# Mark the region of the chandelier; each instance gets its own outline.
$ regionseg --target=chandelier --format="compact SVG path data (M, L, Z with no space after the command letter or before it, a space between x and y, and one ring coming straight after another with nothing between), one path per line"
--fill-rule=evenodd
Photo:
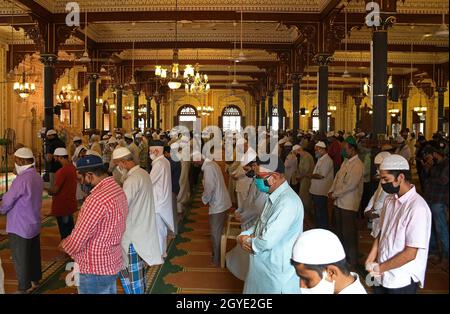
M394 109L396 108L388 110L388 113L392 116L390 117L394 117L400 113L400 109Z
M75 102L73 103L78 103L81 101L81 97L78 92L77 90L73 90L71 84L67 84L63 86L62 87L60 92L56 97L56 98L59 104L63 104L70 103Z
M14 83L13 88L14 92L19 95L22 99L26 99L27 98L35 92L36 88L34 83L30 83L26 81L26 75L24 71L22 74L22 78L21 82L16 82Z
M214 110L215 109L211 106L199 106L198 108L197 106L197 110L202 113L200 114L203 116L209 116Z
M191 94L207 94L210 90L210 85L208 82L208 75L206 74L201 74L199 71L199 64L197 63L195 67L196 72L194 76L189 77L185 79L186 83L185 84L185 89L186 93Z

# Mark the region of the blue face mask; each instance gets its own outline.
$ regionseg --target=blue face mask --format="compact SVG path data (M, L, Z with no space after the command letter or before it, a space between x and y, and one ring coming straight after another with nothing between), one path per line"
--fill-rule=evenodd
M270 187L270 186L267 181L270 176L268 177L263 179L261 178L255 178L255 184L258 190L263 193L269 193Z

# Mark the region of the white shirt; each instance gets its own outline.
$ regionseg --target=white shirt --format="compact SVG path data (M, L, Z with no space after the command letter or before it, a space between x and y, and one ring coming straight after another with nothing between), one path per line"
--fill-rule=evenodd
M155 206L156 213L160 215L163 219L171 231L175 230L174 229L174 223L172 203L172 190L171 173L170 162L162 155L155 159L152 163L152 169L150 173L150 177L153 185L153 191Z
M292 183L292 177L295 172L296 171L298 166L298 162L297 158L295 154L291 152L287 156L284 164L285 166L285 176L288 183Z
M382 208L383 208L385 199L389 194L387 193L382 189L381 182L380 182L377 189L371 198L365 210L365 212L367 212L373 209L374 209L374 213L378 214L380 216ZM376 219L372 219L372 228L371 235L375 238L377 238L379 234L380 230L380 218L374 218Z
M152 182L147 172L137 165L129 170L123 185L123 189L126 195L129 209L126 221L126 229L122 239L122 245L124 260L124 264L128 266L128 255L129 245L132 243L137 253L149 266L162 264L161 251L158 240L158 235L156 227L156 223L155 206L153 197Z
M215 161L205 160L202 166L203 176L203 181L204 189L202 197L202 202L209 205L209 214L216 214L221 213L229 209L232 205L231 199L220 168Z
M363 176L364 168L363 164L357 155L356 155L350 159L346 159L337 173L329 192L332 192L335 198L334 205L342 209L357 211L358 212L363 190Z
M235 191L238 193L243 193L247 196L249 189L250 185L252 182L252 178L247 177L241 163L237 168L232 174L237 176L238 178L236 181L236 186Z
M326 154L319 158L314 169L313 174L319 174L325 178L319 179L315 179L311 178L311 184L309 192L314 195L323 196L327 196L328 192L333 184L334 170L334 166L333 161L328 154Z
M417 254L415 259L401 267L384 272L382 276L382 286L388 288L399 288L407 286L411 283L411 278L416 282L420 282L420 287L423 288L424 284L428 253L431 230L431 212L426 202L416 191L413 185L410 190L402 196L394 195L389 195L386 199L384 207L381 213L381 230L379 239L378 258L378 263L382 263L392 258L404 250L406 246L418 248Z
M358 274L356 273L351 272L350 274L355 278L355 281L350 285L346 287L338 293L341 294L367 294L367 293L364 287L360 281Z

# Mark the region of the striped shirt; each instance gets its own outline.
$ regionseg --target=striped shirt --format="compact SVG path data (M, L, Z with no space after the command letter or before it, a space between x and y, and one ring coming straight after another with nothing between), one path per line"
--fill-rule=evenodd
M121 241L125 230L128 208L126 196L124 192L112 177L107 177L100 182L92 189L91 193L83 204L76 224L71 234L63 243L63 248L74 260L80 267L80 273L84 274L107 275L113 275L118 274L123 267Z

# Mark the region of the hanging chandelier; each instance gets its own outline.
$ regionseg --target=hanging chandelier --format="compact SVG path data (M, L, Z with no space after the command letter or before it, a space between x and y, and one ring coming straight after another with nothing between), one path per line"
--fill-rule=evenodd
M81 101L81 97L78 92L77 90L72 90L72 85L69 83L62 87L60 92L56 97L58 103L61 104L79 103Z
M34 83L30 83L26 81L26 77L25 70L22 74L22 77L21 82L18 81L14 83L13 88L14 92L19 95L22 99L26 99L27 98L31 95L35 93L36 88Z
M186 79L185 88L186 93L191 94L207 94L210 90L210 85L208 82L208 75L206 74L201 74L199 70L199 66L198 62L195 66L195 75Z
M201 114L203 116L210 116L210 115L214 110L215 109L211 106L201 106L197 107L197 109Z

